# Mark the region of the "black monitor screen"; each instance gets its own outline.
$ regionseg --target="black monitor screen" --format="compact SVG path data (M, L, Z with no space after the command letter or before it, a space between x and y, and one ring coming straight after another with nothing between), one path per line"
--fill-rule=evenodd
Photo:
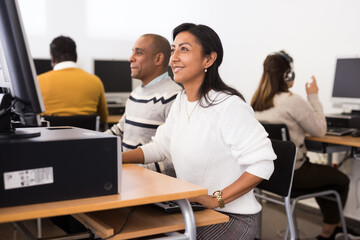
M44 111L44 106L37 80L32 58L28 47L26 35L23 26L20 12L18 6L17 1L13 0L0 0L0 35L1 47L0 48L2 76L8 78L0 82L0 87L10 88L10 92L14 101L14 112L20 116L21 123L25 126L38 126L40 123L40 113Z
M345 58L343 59L337 59L335 75L333 90L332 97L348 98L360 98L360 58Z
M105 91L109 93L114 92L132 92L132 82L130 66L130 61L104 60L95 60L94 65L94 72L102 81L104 85Z
M37 75L39 75L43 73L47 72L53 69L51 65L51 60L49 59L34 59L34 63Z

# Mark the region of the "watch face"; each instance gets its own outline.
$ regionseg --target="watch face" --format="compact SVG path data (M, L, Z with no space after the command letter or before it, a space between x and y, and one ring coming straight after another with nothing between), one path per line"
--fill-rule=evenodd
M221 196L222 194L220 190L218 190L214 192L213 195L217 196Z

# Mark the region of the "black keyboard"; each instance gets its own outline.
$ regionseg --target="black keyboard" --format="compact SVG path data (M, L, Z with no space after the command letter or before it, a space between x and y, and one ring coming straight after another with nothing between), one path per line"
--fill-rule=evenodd
M168 202L162 202L151 204L155 207L167 213L177 213L181 212L179 205L177 203L170 201L166 201ZM194 212L195 211L204 210L205 208L205 206L199 203L195 202L190 202L190 204Z
M327 130L326 134L329 135L338 136L349 135L353 132L357 130L353 128L336 127L328 127Z
M109 106L108 104L108 111L109 115L123 115L125 111L125 107L123 106Z

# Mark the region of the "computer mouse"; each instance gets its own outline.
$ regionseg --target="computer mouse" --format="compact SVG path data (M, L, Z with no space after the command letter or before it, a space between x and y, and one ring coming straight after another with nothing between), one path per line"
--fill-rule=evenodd
M353 136L351 137L360 137L360 130L355 130L357 131L353 131L351 135Z

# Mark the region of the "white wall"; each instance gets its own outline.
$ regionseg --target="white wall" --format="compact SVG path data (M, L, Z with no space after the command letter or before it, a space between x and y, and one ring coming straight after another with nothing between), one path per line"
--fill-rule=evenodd
M320 90L319 94L326 113L340 111L332 108L330 101L336 56L355 56L360 54L360 0L304 0L300 1L282 0L225 1L213 0L185 0L181 1L165 0L140 0L134 1L112 0L18 0L23 15L24 23L33 57L49 58L49 44L53 38L61 34L70 36L77 42L79 59L78 64L87 71L93 72L92 60L96 58L109 59L128 59L133 44L140 35L151 32L160 34L171 40L171 30L182 22L191 22L209 25L218 33L223 43L225 55L220 71L224 81L241 91L249 102L256 88L262 72L262 63L268 53L283 49L289 52L295 60L296 79L293 91L305 97L304 85L313 73L317 78Z
M253 0L184 0L180 1L168 0L33 0L19 0L32 54L35 58L49 58L49 44L53 38L61 34L70 36L78 43L78 64L87 71L93 72L92 60L96 58L105 59L128 59L133 44L140 35L151 32L163 35L171 41L171 30L182 22L202 23L210 26L217 32L222 40L225 54L223 63L220 69L224 81L241 91L249 103L256 88L262 72L262 64L267 54L283 49L289 52L295 60L296 79L293 91L306 97L304 87L306 81L314 74L317 78L320 90L319 95L326 113L342 111L333 108L330 102L336 57L343 56L360 56L360 0ZM351 187L349 199L345 212L350 217L360 220L360 209L359 205L360 193L360 175L347 171L351 179ZM354 169L359 169L354 165Z

